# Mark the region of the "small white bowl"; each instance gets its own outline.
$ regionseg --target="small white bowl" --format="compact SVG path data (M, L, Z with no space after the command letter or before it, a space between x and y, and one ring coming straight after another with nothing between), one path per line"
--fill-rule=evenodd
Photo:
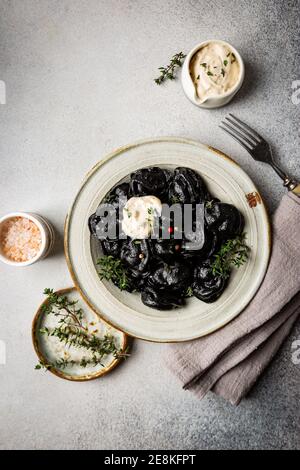
M21 262L14 261L8 258L3 252L2 247L0 241L0 260L9 265L20 267L27 266L33 264L41 259L46 257L52 249L54 242L54 232L53 228L47 220L41 216L37 214L26 212L12 212L0 218L0 235L1 233L1 225L6 221L14 217L21 217L26 218L30 220L39 228L41 235L42 240L41 244L41 248L35 257L27 261Z
M245 72L245 68L243 60L238 51L229 43L221 40L208 40L203 42L202 42L193 48L187 55L183 65L181 79L183 88L186 95L189 99L192 102L196 105L203 108L210 109L221 107L229 103L241 87L244 80ZM226 46L231 49L239 63L240 69L240 74L237 82L235 86L223 94L207 97L205 101L200 101L197 95L195 87L190 74L190 61L197 51L210 43L217 43Z

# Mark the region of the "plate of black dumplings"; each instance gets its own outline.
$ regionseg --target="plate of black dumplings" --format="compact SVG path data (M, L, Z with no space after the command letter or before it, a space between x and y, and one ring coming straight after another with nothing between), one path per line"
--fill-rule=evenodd
M251 180L238 165L228 157L215 150L193 141L173 138L167 138L141 142L117 151L95 167L86 179L75 200L67 219L65 237L67 260L76 285L89 305L109 323L131 335L153 341L184 341L198 337L216 330L236 316L251 299L262 281L268 262L270 247L270 232L267 214L260 195ZM115 234L104 235L98 228L105 225L99 205L108 205L104 217L114 211ZM172 212L166 214L156 212L158 205L180 208L182 216L181 224ZM187 230L183 220L185 207L189 207L192 218L191 229ZM200 245L191 248L191 237L201 231L202 236ZM199 223L196 216L198 206L202 209L202 218ZM152 224L156 220L158 231L154 237ZM131 227L130 235L124 230L127 226ZM128 225L122 225L125 216ZM141 227L145 233L139 237Z

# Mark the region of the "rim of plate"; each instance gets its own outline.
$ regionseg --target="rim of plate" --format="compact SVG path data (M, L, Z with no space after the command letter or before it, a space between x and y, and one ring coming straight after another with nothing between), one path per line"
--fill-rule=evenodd
M82 298L87 304L104 322L131 337L155 343L177 343L190 341L210 334L220 329L237 317L247 306L252 300L259 288L265 276L268 267L271 251L272 242L271 225L268 213L263 198L250 177L248 175L234 159L212 146L203 144L196 140L185 138L169 136L154 138L142 139L120 147L106 155L91 168L86 174L68 212L65 220L64 233L64 251L67 264L70 274L75 285ZM266 225L267 246L268 250L265 257L265 262L264 269L261 271L259 280L252 294L238 311L219 322L217 326L195 336L182 339L152 338L151 336L134 334L106 317L93 303L84 292L76 275L72 265L69 247L70 224L74 208L83 189L92 176L104 165L110 160L127 151L149 144L167 143L168 142L175 144L185 144L195 146L199 149L204 149L210 151L216 156L224 160L237 167L239 171L252 185L253 190L257 193L260 199L261 207Z

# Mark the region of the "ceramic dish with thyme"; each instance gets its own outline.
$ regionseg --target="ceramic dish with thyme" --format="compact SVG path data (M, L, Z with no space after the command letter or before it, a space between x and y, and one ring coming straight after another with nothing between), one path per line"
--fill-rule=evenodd
M39 309L34 319L32 333L34 346L39 359L34 369L49 371L60 377L70 380L79 381L89 380L102 376L114 368L120 361L128 356L127 343L127 338L125 334L111 327L101 320L81 299L75 287L55 292L51 289L45 289L44 294L48 296Z

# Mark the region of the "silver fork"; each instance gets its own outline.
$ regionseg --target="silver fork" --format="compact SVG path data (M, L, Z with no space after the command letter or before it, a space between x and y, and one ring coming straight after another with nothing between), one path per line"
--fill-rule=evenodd
M253 129L245 123L230 113L225 119L219 127L227 133L243 146L255 160L269 164L281 178L283 181L283 185L299 197L300 197L300 183L290 177L278 166L274 160L271 147L266 140Z

